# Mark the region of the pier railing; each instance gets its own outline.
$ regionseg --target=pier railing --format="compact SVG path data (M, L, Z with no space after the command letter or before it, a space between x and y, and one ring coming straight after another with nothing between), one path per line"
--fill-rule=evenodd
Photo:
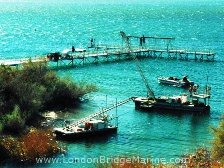
M133 46L132 48L128 48L121 46L107 46L103 47L97 47L93 49L82 52L71 52L66 55L60 54L59 59L50 59L45 56L35 57L31 58L11 59L0 60L0 65L18 66L28 62L28 61L37 62L47 61L48 62L56 62L57 66L76 66L94 63L113 62L122 60L131 59L134 57L138 57L139 59L144 58L150 58L157 59L163 58L173 60L183 60L187 61L191 60L198 61L214 61L215 53L210 51L193 51L182 49L175 49L171 48L167 49L161 48L163 49L156 49L155 47L137 46Z

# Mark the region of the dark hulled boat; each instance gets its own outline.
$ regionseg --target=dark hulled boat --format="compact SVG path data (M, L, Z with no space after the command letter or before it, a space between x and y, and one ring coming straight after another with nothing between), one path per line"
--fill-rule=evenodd
M207 103L207 99L211 98L210 97L210 95L206 94L193 94L190 98L190 100L186 94L182 94L184 95L170 97L162 96L154 99L145 97L137 97L132 100L135 102L135 108L137 109L151 111L165 111L175 113L173 112L193 113L207 113L210 111L210 107Z
M87 139L90 137L94 138L102 137L102 138L109 134L113 134L117 132L118 126L117 107L122 105L132 100L132 98L128 98L119 102L118 103L116 99L116 103L111 106L106 108L103 108L99 111L79 120L66 125L66 126L59 128L54 128L53 131L56 136L56 138L64 140L75 141L81 139ZM115 116L112 117L106 113L115 108L116 108L116 112Z
M108 120L100 119L92 119L88 121L86 121L86 122L76 126L67 126L63 128L54 128L54 133L55 133L57 138L60 139L67 140L71 140L73 141L84 138L95 137L104 136L108 134L116 133L118 127L113 125L109 124Z
M171 113L177 112L190 113L188 112L199 113L206 113L210 111L210 107L207 100L210 98L210 87L206 86L206 92L202 94L198 94L197 89L199 88L195 86L193 88L191 85L189 89L190 95L189 97L187 94L183 94L179 96L175 96L169 97L167 96L155 97L154 93L150 87L145 77L138 61L136 57L136 61L138 69L147 89L147 97L134 97L133 100L135 103L135 108L137 109L151 111L157 110L155 111L160 111L173 112ZM186 77L182 80L187 81Z

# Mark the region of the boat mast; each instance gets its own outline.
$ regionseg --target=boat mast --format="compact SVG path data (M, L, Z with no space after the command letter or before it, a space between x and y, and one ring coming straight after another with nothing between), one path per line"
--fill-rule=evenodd
M208 99L208 106L210 104L209 99L210 101L210 94L211 88L208 84L208 76L207 74L207 79L206 83L205 94L209 96ZM206 103L207 103L207 102L206 101Z
M115 123L116 127L118 127L118 122L117 109L117 97L116 100L116 125Z
M134 59L136 63L138 70L142 78L147 89L147 97L149 98L153 98L153 100L155 100L155 96L154 93L151 88L143 72L139 62L136 56L135 55ZM125 42L126 44L126 46L130 51L131 49L129 38L123 31L120 31L120 35L121 33L122 38Z
M147 89L147 95L149 98L153 98L155 101L155 97L154 93L149 85L149 84L140 66L140 64L136 56L134 60L136 61L136 63L137 67L140 74L142 78Z

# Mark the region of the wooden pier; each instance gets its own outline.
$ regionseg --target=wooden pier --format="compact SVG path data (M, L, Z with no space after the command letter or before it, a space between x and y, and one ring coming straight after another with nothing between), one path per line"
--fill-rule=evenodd
M57 66L67 66L69 65L73 67L76 66L84 65L89 64L96 64L106 62L114 62L124 60L130 60L137 56L138 59L145 58L162 59L162 58L170 60L199 61L208 61L212 62L214 61L215 53L211 52L192 51L180 50L163 50L159 49L141 48L137 48L130 50L128 50L124 48L119 48L121 49L102 51L95 52L91 51L87 51L82 53L71 53L68 55L59 57L59 59L54 61L55 63L56 61ZM53 60L48 60L51 61Z
M124 32L120 32L124 45L118 46L111 46L105 45L97 46L93 45L91 40L91 48L85 49L75 49L74 45L71 49L65 49L66 52L62 52L60 56L56 53L56 60L52 54L49 58L57 63L57 66L63 65L67 65L76 66L88 64L95 63L95 64L105 62L113 62L123 60L130 60L136 57L139 59L143 58L147 58L160 59L162 58L170 60L178 60L191 61L189 60L198 61L214 61L215 53L208 51L192 51L181 49L174 49L170 43L176 38L170 37L166 37L140 36L127 36ZM157 41L163 41L165 45L158 47L156 45ZM132 42L132 39L138 40L139 44L137 45ZM152 45L152 39L155 42Z
M171 42L175 39L171 37L164 37L142 36L127 36L124 32L120 32L122 38L125 45L112 46L104 45L93 45L89 48L85 49L75 48L73 45L70 49L66 49L60 53L51 53L46 56L31 58L0 60L0 64L5 65L14 66L18 66L28 62L28 61L37 62L41 62L45 61L49 63L50 66L54 66L58 67L62 66L69 67L69 66L74 67L80 66L88 64L96 64L106 62L114 62L122 60L130 60L136 57L139 59L143 58L164 59L172 60L197 61L210 61L210 62L215 60L215 53L208 51L192 51L181 49L176 49L171 46ZM162 41L167 45L158 47L156 45L157 41ZM137 39L140 43L137 45L132 43L132 39ZM154 40L154 44L152 44L151 40Z
M16 66L17 67L25 63L28 63L29 61L34 62L50 62L55 66L59 67L60 66L66 66L77 67L81 65L92 64L96 64L106 62L114 62L124 60L130 60L137 56L138 59L145 58L162 59L162 58L170 60L199 61L208 61L212 62L214 61L215 53L211 52L192 51L180 50L161 50L146 48L136 48L132 50L127 50L123 48L120 48L120 49L104 51L92 52L94 51L80 53L76 53L69 55L65 56L61 56L57 59L55 60L49 59L45 56L43 56L39 58L32 58L14 59L0 60L0 65Z

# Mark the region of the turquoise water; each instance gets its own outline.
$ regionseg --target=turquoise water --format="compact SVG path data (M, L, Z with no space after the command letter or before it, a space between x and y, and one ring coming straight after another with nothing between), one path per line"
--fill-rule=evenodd
M185 90L159 85L156 77L174 75L181 76L186 74L201 86L205 85L207 76L212 89L212 97L210 101L211 113L204 116L182 115L176 115L161 113L149 113L136 111L132 102L118 108L119 120L119 129L117 134L100 140L66 143L68 150L66 155L56 157L67 159L88 157L93 158L101 156L127 156L138 155L145 157L173 158L192 151L198 147L209 146L212 138L209 126L216 126L223 112L223 86L224 80L223 75L224 31L224 2L220 1L176 1L171 2L167 1L154 2L120 1L115 0L109 3L105 1L95 4L91 1L86 2L74 1L55 1L47 2L39 1L34 3L16 2L0 2L0 59L31 57L48 53L54 51L60 51L73 45L77 47L87 47L90 38L94 37L99 44L109 44L113 45L122 43L119 31L123 30L128 34L173 37L177 38L173 44L177 48L212 50L217 53L216 62L195 62L143 59L140 63L151 86L157 96L179 94ZM58 70L57 75L62 76L68 76L77 81L85 81L96 84L100 88L98 92L90 95L90 100L77 109L71 110L66 114L65 118L80 118L88 115L106 105L105 101L107 94L108 105L115 103L116 99L120 100L135 96L142 96L146 95L146 89L137 69L134 61L124 61L116 63L94 65L66 70ZM40 164L34 167L94 167L93 164L70 163L58 164L51 163L46 165Z

